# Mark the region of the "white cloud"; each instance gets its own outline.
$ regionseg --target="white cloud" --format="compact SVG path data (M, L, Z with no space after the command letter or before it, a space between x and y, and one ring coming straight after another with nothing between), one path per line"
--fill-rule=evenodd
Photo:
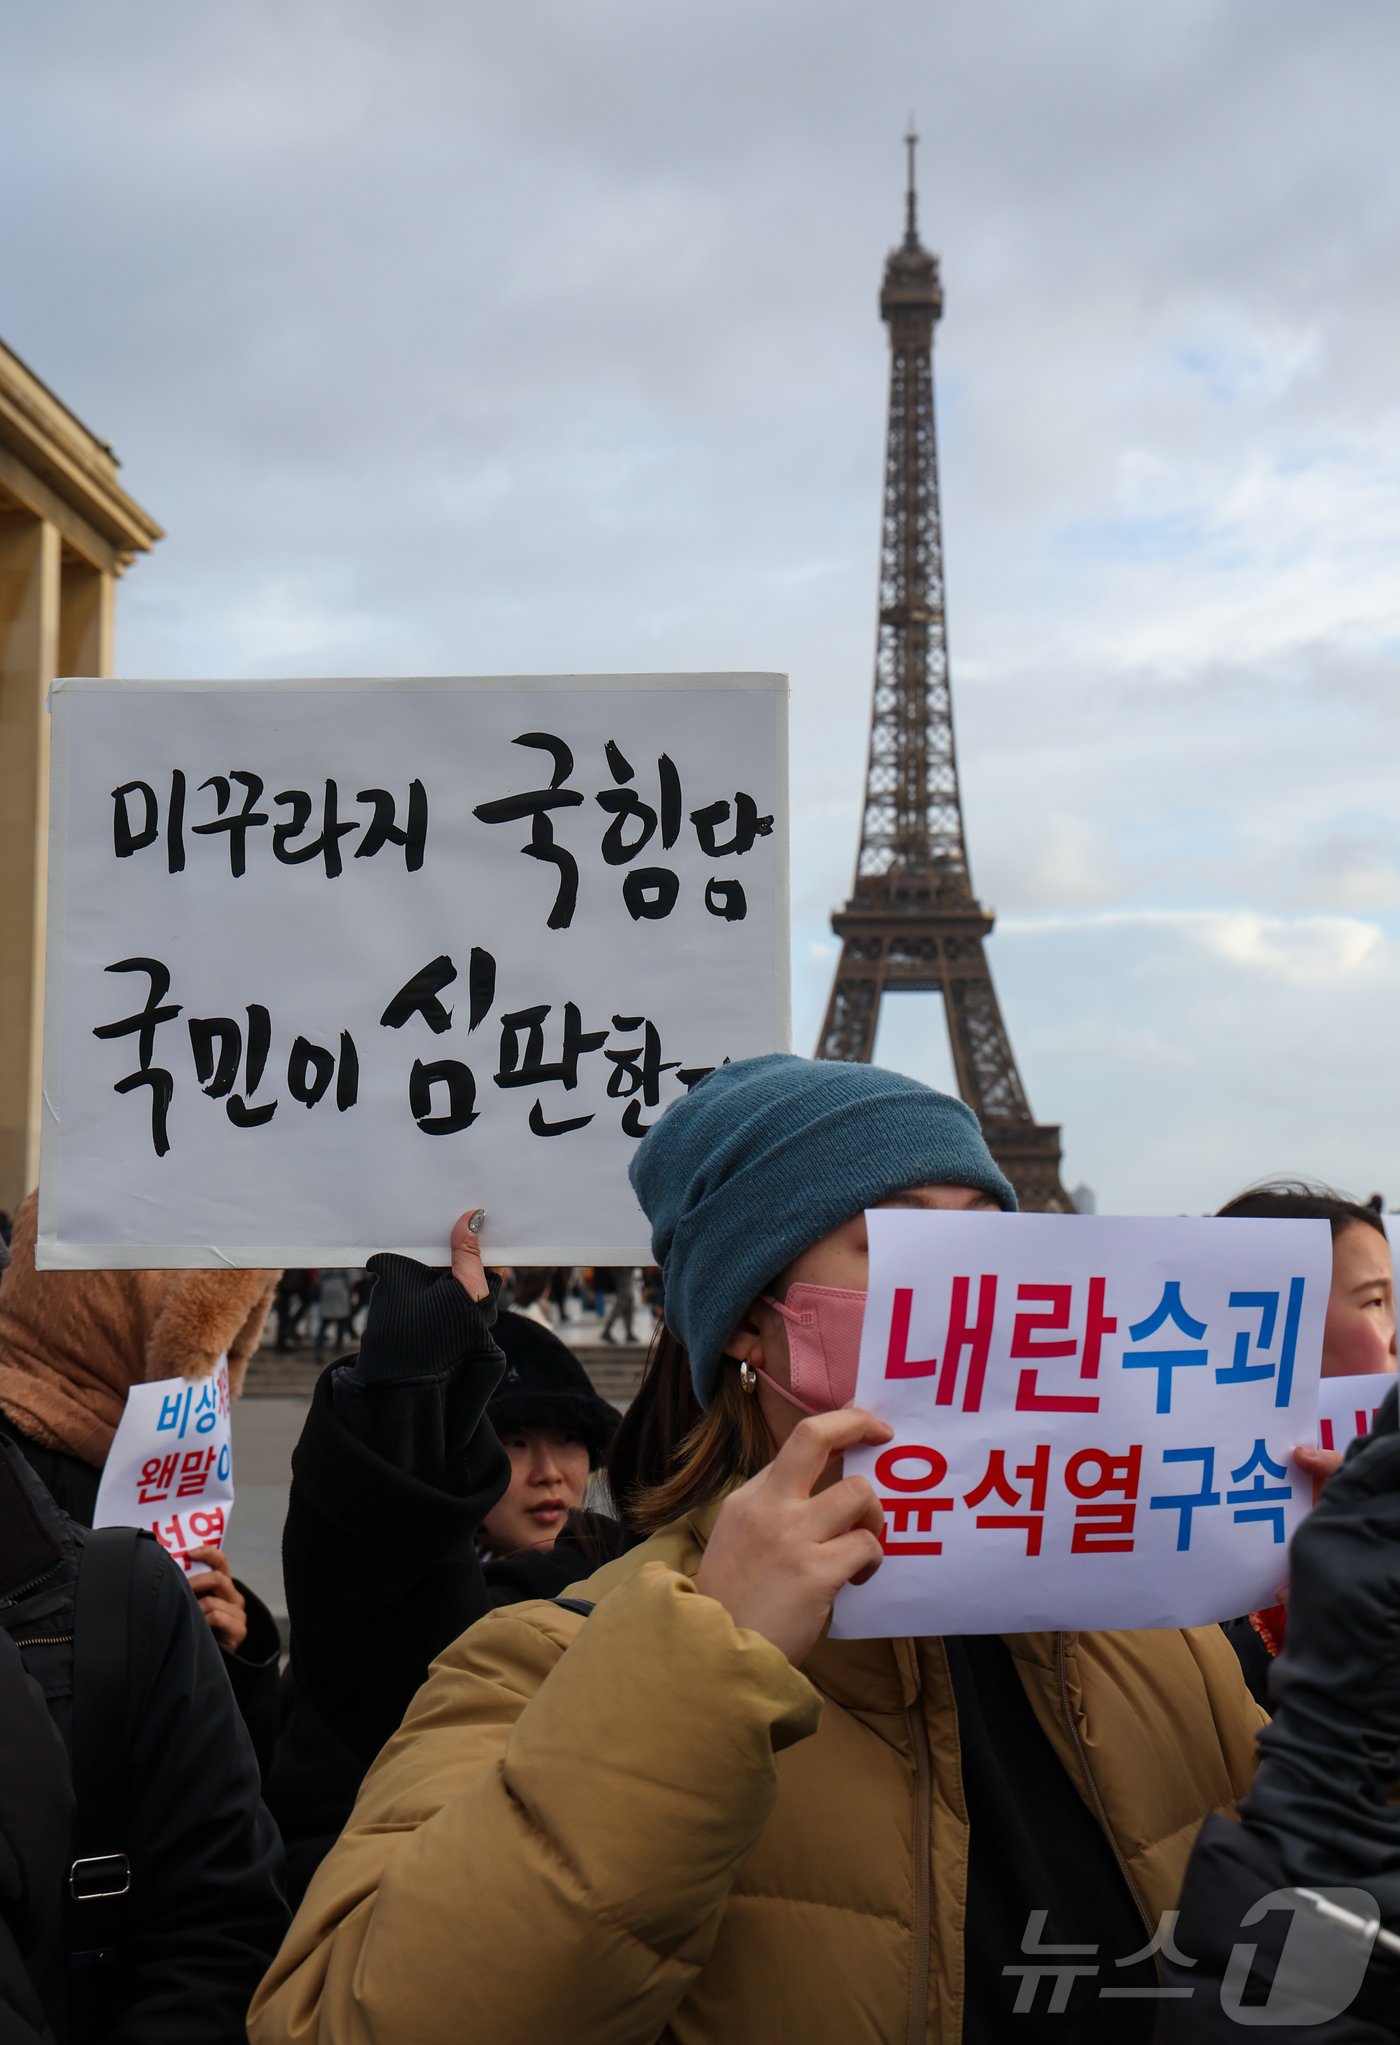
M1372 922L1340 917L1275 918L1237 910L1119 912L1007 920L992 939L994 972L1014 1023L1018 1056L1038 1114L1064 1124L1068 1171L1095 1184L1106 1212L1209 1211L1240 1187L1263 1175L1284 1172L1398 1197L1393 1130L1400 1125L1400 1077L1381 1022L1400 1000L1400 940Z
M1377 925L1352 917L1324 916L1276 917L1241 908L1232 910L1119 909L1087 914L1004 918L999 927L1003 937L1051 937L1090 931L1160 932L1225 964L1295 985L1318 983L1331 986L1344 979L1371 980L1400 969L1400 951Z
M146 674L778 667L792 673L797 1042L813 1038L832 971L826 916L848 893L859 824L873 644L886 357L875 301L883 257L900 230L901 130L911 101L924 121L922 220L945 277L936 369L954 688L974 878L1003 915L991 956L1033 1102L1065 1125L1071 1171L1122 1204L1203 1204L1296 1145L1364 1180L1391 1113L1400 720L1400 421L1393 362L1400 317L1400 133L1393 107L1400 13L1369 0L1128 8L1101 0L852 9L845 0L715 0L706 9L546 0L521 9L346 0L332 9L77 0L6 21L7 125L0 137L0 331L126 458L125 479L170 531L120 593L120 665ZM916 1058L939 1017L907 1008L888 1039Z

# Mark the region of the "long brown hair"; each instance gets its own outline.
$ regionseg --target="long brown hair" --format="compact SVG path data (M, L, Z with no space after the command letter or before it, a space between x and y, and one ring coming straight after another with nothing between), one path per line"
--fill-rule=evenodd
M687 1352L663 1321L655 1334L641 1385L614 1438L606 1459L607 1481L619 1516L629 1531L648 1535L716 1498L767 1466L777 1448L756 1400L741 1389L737 1365L724 1363L710 1409L702 1409L693 1389Z

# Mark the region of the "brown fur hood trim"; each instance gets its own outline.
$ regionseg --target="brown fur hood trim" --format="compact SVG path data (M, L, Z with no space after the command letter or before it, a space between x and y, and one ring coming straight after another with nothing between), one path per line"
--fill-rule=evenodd
M105 1462L131 1384L182 1375L194 1380L209 1375L221 1354L229 1354L231 1392L240 1393L249 1359L257 1347L280 1273L262 1270L37 1271L34 1260L38 1194L30 1194L15 1214L11 1267L0 1282L0 1412L30 1438L99 1467Z

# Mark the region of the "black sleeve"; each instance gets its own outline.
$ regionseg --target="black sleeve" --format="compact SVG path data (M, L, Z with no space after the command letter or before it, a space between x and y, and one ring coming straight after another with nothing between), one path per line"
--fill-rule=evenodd
M349 1819L365 1772L365 1762L348 1748L296 1692L291 1668L284 1675L281 1726L273 1768L265 1783L265 1797L281 1831L285 1849L287 1897L294 1911L299 1907L310 1880Z
M371 1312L378 1308L374 1356L333 1367L319 1377L292 1464L292 1484L282 1547L297 1688L323 1720L367 1764L395 1731L434 1657L487 1611L489 1602L474 1538L482 1522L508 1486L509 1462L483 1412L505 1363L484 1319L455 1282L435 1292L434 1307L452 1324L431 1361L413 1344L411 1327L390 1314L392 1268L409 1260L382 1257Z
M56 2035L37 1999L20 1946L9 1924L0 1915L0 2036L7 2045L56 2045Z
M505 1367L505 1359L493 1336L501 1279L492 1274L486 1299L474 1303L450 1272L434 1270L398 1255L378 1254L370 1262L375 1282L358 1354L332 1368L331 1395L335 1412L349 1430L383 1459L438 1490L461 1495L478 1489L497 1458L509 1472L488 1428L482 1435L484 1411Z
M290 1921L280 1886L281 1846L274 1826L260 1800L259 1769L224 1671L222 1655L181 1570L160 1551L142 1543L133 1582L131 1672L128 1700L129 1809L128 1834L132 1874L130 1931L123 1945L117 2001L121 2015L102 2045L246 2045L246 2008Z
M38 1688L28 1677L8 1634L0 1629L0 2038L8 2045L51 2045L63 2032L65 1936L62 1901L72 1849L73 1796L66 1752Z
M245 1600L247 1631L243 1644L233 1653L219 1648L237 1707L250 1737L264 1783L271 1770L278 1737L280 1713L280 1638L275 1619L266 1604L245 1584L235 1578L236 1586Z
M1173 1998L1160 2004L1154 2045L1239 2045L1242 2023L1264 2024L1261 2007L1271 2000L1277 2013L1266 2034L1280 2045L1394 2045L1400 2038L1400 1961L1375 1950L1364 1966L1366 1948L1307 1913L1297 1920L1286 1900L1250 1923L1247 1917L1264 1898L1292 1890L1272 1842L1245 1826L1214 1815L1205 1822L1189 1863L1173 1943L1184 1964L1165 1959L1163 1984ZM1314 2007L1300 2009L1291 1992L1301 1985Z

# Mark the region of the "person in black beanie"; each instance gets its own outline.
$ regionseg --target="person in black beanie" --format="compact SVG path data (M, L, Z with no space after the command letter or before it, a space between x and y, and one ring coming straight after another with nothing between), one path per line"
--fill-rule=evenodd
M583 1368L567 1346L532 1317L497 1311L495 1333L506 1359L505 1372L486 1406L486 1418L510 1461L509 1487L483 1520L478 1540L491 1605L536 1596L553 1596L591 1564L590 1557L618 1552L614 1520L582 1509L589 1477L597 1467L622 1416L595 1392Z
M498 1309L500 1279L484 1272L473 1209L451 1231L451 1269L437 1271L400 1255L377 1254L368 1265L375 1279L359 1353L321 1373L294 1455L282 1560L292 1643L281 1738L266 1796L287 1842L290 1889L295 1902L346 1820L367 1767L394 1731L437 1654L495 1605L556 1595L632 1543L614 1519L582 1508L583 1492L621 1416L596 1394L573 1353L537 1321Z

